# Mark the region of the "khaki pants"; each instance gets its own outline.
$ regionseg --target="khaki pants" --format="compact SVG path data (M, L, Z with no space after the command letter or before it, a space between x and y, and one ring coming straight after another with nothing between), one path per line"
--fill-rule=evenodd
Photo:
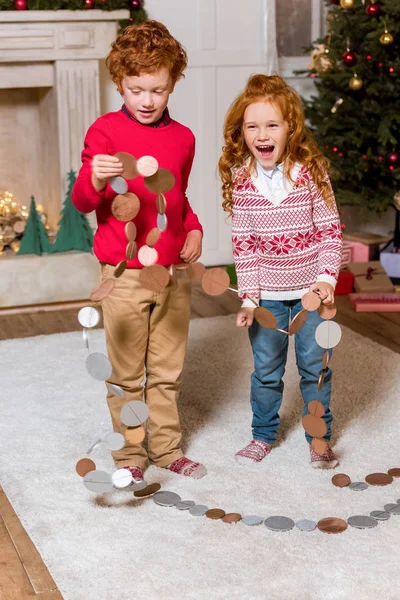
M162 293L155 293L142 287L139 281L140 269L126 269L122 276L117 279L112 293L102 301L104 324L108 355L113 368L111 378L107 381L121 386L127 395L124 399L109 393L107 399L114 430L123 434L127 428L121 423L120 412L123 405L130 400L145 400L149 409L149 417L147 423L147 453L142 444L126 443L124 448L112 453L117 466L137 466L144 468L148 458L157 466L164 467L182 456L181 445L181 431L177 405L189 325L191 283L184 271L178 271L175 285L170 283ZM112 265L102 264L101 269L103 279L111 276L114 269ZM146 376L146 381L144 389L142 384Z

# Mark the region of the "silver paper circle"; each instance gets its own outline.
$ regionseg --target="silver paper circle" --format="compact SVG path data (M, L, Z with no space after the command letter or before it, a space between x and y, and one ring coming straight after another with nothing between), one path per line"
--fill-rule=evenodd
M390 513L390 515L400 515L400 504L395 504L391 503L385 505L384 508L386 512Z
M336 322L332 321L324 321L317 326L315 333L315 337L317 344L321 347L325 349L331 349L335 347L341 340L342 332L340 326Z
M158 229L162 232L166 230L168 221L167 222L167 218L165 214L158 213L157 218L157 225Z
M295 524L293 520L287 517L281 516L272 516L265 519L264 524L267 528L273 531L281 531L283 532L288 531L294 528Z
M125 404L122 408L120 413L120 417L123 424L129 427L137 427L143 424L148 418L149 410L146 404L142 401L137 400L133 400Z
M370 514L371 517L375 519L384 521L389 519L390 517L390 513L380 510L375 510L377 511L372 511Z
M369 487L367 483L363 482L351 482L348 487L353 491L363 491L367 489Z
M126 396L125 392L119 385L110 383L107 383L106 385L110 393L111 393L116 396L123 398Z
M170 507L175 506L179 502L181 502L181 497L177 494L173 492L165 491L161 491L163 492L158 492L154 494L153 499L155 503L161 506Z
M104 471L100 470L94 470L86 474L83 481L86 488L91 491L97 493L105 493L111 490L113 486L112 481L111 475Z
M358 529L363 529L376 527L378 525L378 521L371 517L363 515L358 515L350 517L346 520L349 525Z
M256 515L247 515L243 517L242 518L242 522L247 525L250 526L254 526L259 525L263 522L263 518Z
M194 506L195 506L195 502L193 501L182 501L178 503L174 506L179 510L188 510Z
M296 522L296 527L302 531L309 532L313 531L317 528L317 523L311 520L305 519Z
M129 486L132 482L132 476L131 472L127 469L126 468L122 468L113 472L112 477L112 481L115 487L120 488L124 488Z
M103 441L107 448L112 451L117 451L121 449L125 446L125 439L123 435L117 432L110 432L112 433L107 434Z
M110 377L112 373L112 368L111 364L109 360L105 355L101 353L96 352L89 354L86 360L86 368L90 375L97 380L104 381Z
M94 307L88 306L81 309L78 314L78 320L82 327L89 328L95 327L99 323L100 319L100 314Z
M204 516L208 510L209 510L207 506L203 505L195 505L189 509L189 513L193 516Z
M110 180L110 185L114 192L118 194L125 194L128 190L128 185L125 179L119 176L115 177Z

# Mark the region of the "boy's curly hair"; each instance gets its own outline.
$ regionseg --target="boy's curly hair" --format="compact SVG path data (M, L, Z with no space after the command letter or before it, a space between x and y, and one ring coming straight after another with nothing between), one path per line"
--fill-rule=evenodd
M223 209L232 215L232 193L234 185L234 173L236 169L243 166L248 159L250 160L248 171L253 170L255 161L246 144L243 131L243 121L246 108L254 102L270 102L278 106L289 128L287 142L281 159L284 165L284 173L290 180L290 172L296 161L307 166L328 207L332 208L336 204L331 189L326 177L329 172L329 162L320 151L313 136L306 126L301 100L296 91L277 75L269 76L258 74L250 77L244 90L237 97L229 109L224 123L224 145L219 162L219 171L222 182Z
M182 77L187 65L187 53L181 44L173 37L162 23L153 20L135 25L129 26L116 38L106 59L106 63L113 81L117 85L118 91L122 93L122 81L124 77L137 76L143 73L153 73L163 68L167 68L174 84Z

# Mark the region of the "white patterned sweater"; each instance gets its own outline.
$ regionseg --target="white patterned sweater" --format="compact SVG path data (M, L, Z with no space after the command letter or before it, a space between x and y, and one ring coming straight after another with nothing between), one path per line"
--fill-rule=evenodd
M342 239L342 231L337 207L328 208L319 190L313 181L307 167L302 166L293 185L286 198L275 204L262 194L255 185L246 167L238 169L234 175L233 196L232 243L238 282L239 297L244 301L244 306L254 306L247 298L273 300L289 300L301 298L316 281L325 281L335 287L341 263Z

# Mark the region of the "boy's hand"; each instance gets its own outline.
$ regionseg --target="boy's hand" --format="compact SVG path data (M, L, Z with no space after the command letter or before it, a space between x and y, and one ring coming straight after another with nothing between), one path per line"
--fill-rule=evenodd
M96 190L100 191L105 188L107 181L117 176L121 176L124 167L117 157L109 155L104 155L100 154L94 156L92 160L92 183Z
M241 308L237 314L236 319L236 323L237 327L246 327L248 328L252 325L254 317L254 309L252 308Z
M189 263L193 263L197 261L200 257L202 252L202 232L198 230L193 230L188 233L183 247L180 253L180 258L185 262Z
M314 291L321 298L323 305L329 305L334 303L334 289L332 285L326 282L321 281L315 283L310 286L310 291Z

